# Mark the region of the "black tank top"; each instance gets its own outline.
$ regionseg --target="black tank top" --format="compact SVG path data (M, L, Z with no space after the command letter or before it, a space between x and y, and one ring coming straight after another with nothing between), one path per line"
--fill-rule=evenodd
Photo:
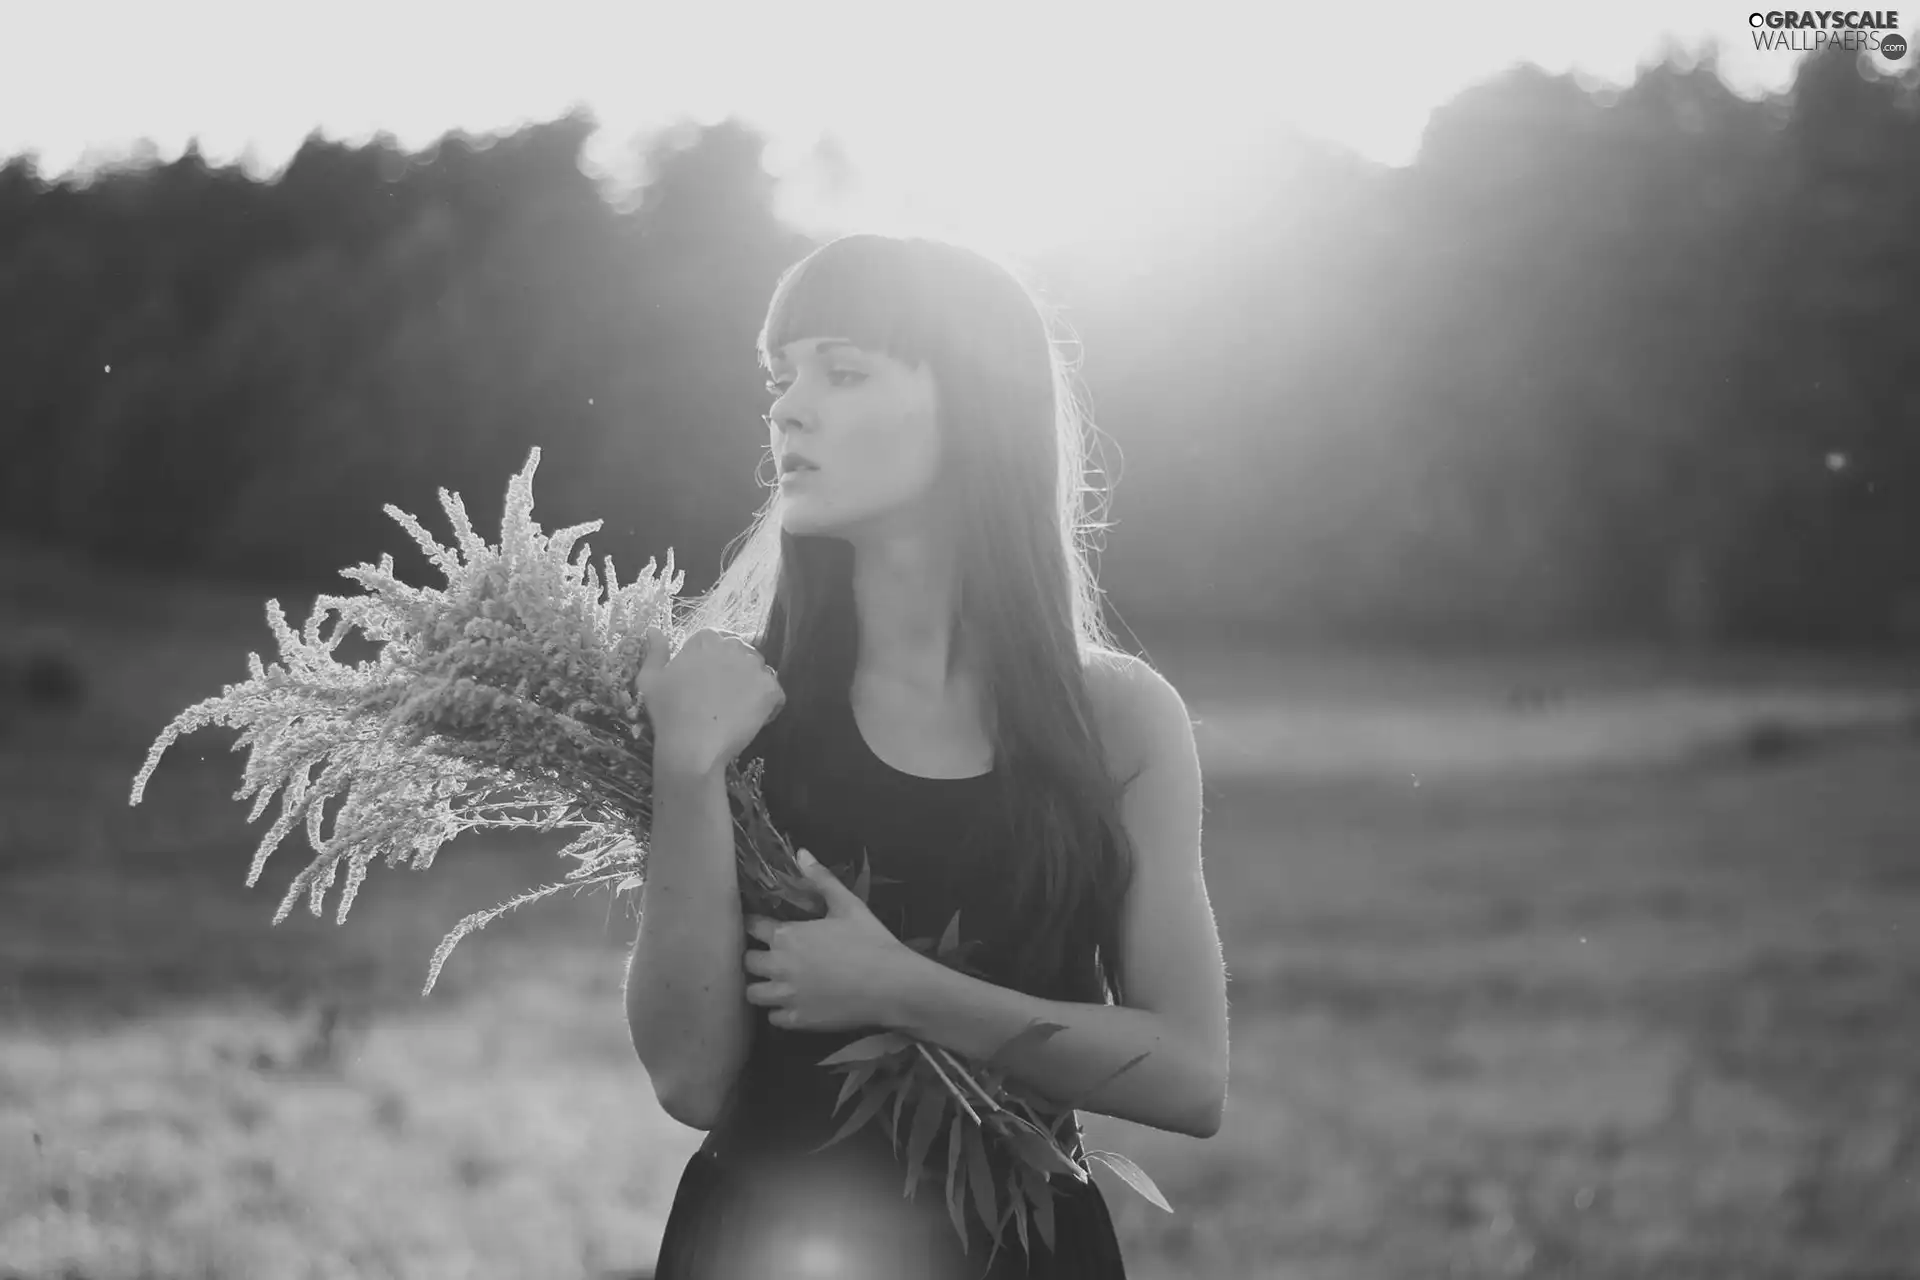
M863 737L847 697L826 698L813 723L776 733L772 724L741 759L764 759L763 789L771 816L788 837L850 883L865 856L872 875L868 906L902 940L939 938L957 911L961 941L977 943L969 961L986 980L1049 998L1086 1000L1102 988L1092 948L1070 955L1066 972L1044 976L1018 972L1014 955L1024 922L1016 917L1010 897L1009 859L1018 855L1007 835L1006 778L998 761L988 773L963 778L930 778L903 772L880 759ZM757 1010L751 1047L726 1109L702 1149L723 1158L763 1155L793 1156L825 1142L852 1110L851 1103L836 1116L833 1107L844 1076L817 1063L837 1049L873 1030L821 1033L776 1028ZM846 1146L870 1159L894 1158L882 1122L874 1122Z

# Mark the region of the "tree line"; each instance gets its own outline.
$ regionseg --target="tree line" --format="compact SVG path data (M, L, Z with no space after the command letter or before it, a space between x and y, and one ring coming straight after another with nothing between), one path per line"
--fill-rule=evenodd
M1464 92L1435 112L1415 163L1392 169L1292 136L1275 136L1244 156L1243 198L1197 208L1114 262L1060 252L1028 266L1073 331L1117 486L1101 557L1103 584L1127 622L1319 635L1524 639L1592 636L1894 644L1920 635L1920 84L1838 53L1808 58L1789 92L1753 102L1729 92L1710 66L1669 59L1613 92L1523 67ZM596 122L581 112L488 139L452 133L421 153L313 138L269 181L186 156L53 181L16 156L0 172L0 530L127 564L337 590L336 569L392 549L417 581L426 570L381 504L437 517L436 488L461 491L484 528L531 445L543 447L538 516L550 527L604 517L594 550L633 565L671 545L697 589L755 506L765 401L752 344L773 280L814 242L778 218L761 138L740 122L672 130L646 142L646 185L620 199L581 167Z

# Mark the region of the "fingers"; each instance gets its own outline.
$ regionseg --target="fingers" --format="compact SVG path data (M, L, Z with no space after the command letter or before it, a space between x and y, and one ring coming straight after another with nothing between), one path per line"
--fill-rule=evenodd
M767 664L764 656L751 637L733 632L710 631L713 642L727 647L748 658L763 670L771 672L771 667Z
M695 652L727 646L728 642L738 638L731 633L719 631L712 628L700 628L686 635L681 642L681 649Z
M665 666L668 660L668 638L658 625L649 627L643 638L643 653L640 674L643 678L655 674Z
M698 641L702 648L711 648L734 651L752 657L756 662L760 661L760 654L749 638L735 632L704 628L689 637L688 645Z
M689 634L681 641L680 648L682 652L699 653L712 651L750 660L754 666L771 677L776 675L752 638L738 633L707 628L702 628Z
M815 859L808 850L803 848L796 851L796 859L803 875L825 894L830 912L844 907L848 902L859 903L859 897L829 869Z
M750 983L744 987L744 995L749 1004L770 1009L770 1019L781 1025L792 1025L781 1020L791 1014L782 1005L793 998L794 992L791 983L777 979L774 975L784 972L784 962L770 951L748 948L743 957L743 966L748 974L764 980ZM770 944L778 934L780 923L764 917L750 916L747 924L748 932Z
M774 979L773 975L781 969L781 963L770 951L748 948L743 956L743 967L749 975L767 980L750 983L744 988L744 994L749 1003L764 1007L774 1007L793 996L790 983ZM760 916L748 916L747 931L760 940L771 944L778 933L779 922Z
M772 1008L791 998L792 994L791 988L785 983L771 981L748 984L744 989L744 995L748 1002L757 1006Z

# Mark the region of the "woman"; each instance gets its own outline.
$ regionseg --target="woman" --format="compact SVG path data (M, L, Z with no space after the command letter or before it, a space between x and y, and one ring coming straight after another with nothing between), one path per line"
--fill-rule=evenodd
M1009 1075L1048 1098L1078 1097L1139 1053L1147 1057L1085 1099L1087 1109L1202 1138L1218 1130L1228 1071L1225 971L1200 865L1200 778L1190 721L1176 691L1149 666L1108 646L1080 540L1084 425L1037 301L1009 272L976 254L939 242L857 235L821 247L781 278L761 335L778 490L692 622L701 628L639 678L656 730L654 845L626 996L632 1039L666 1111L709 1135L684 1172L663 1238L658 1280L811 1275L909 1280L982 1275L992 1247L978 1227L964 1251L937 1192L907 1199L901 1163L879 1122L828 1150L840 1077L817 1062L850 1039L887 1027L983 1060L1038 1017L1067 1028L1009 1061ZM767 804L830 902L824 919L782 924L740 916L723 774L729 760L764 758ZM1056 1176L1055 1246L1022 1251L1010 1228L992 1276L1121 1277L1125 1269L1099 1187ZM902 941L939 935L956 912L980 977L927 960ZM873 875L866 904L827 868L850 880L864 858Z

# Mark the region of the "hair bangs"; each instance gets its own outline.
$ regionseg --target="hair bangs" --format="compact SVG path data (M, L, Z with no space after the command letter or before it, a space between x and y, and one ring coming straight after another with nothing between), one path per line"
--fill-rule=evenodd
M880 237L848 236L820 248L795 265L778 281L759 339L761 365L771 367L773 356L796 339L840 337L914 365L926 360L929 350L929 320L923 292L913 287L916 276L913 259L896 242Z

